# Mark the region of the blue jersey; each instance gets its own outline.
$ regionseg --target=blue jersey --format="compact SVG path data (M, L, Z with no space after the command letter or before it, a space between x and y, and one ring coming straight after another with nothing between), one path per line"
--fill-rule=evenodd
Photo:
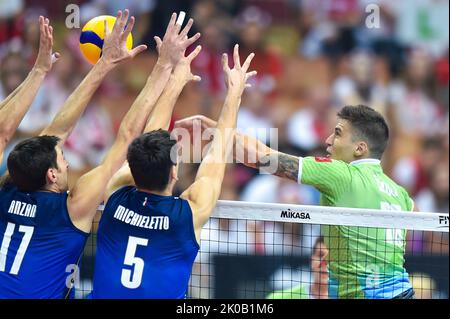
M67 193L35 192L26 193L19 191L14 185L6 184L0 191L0 298L67 298L73 285L72 279L83 250L88 235L75 227L72 223L69 216L66 203Z
M187 201L177 197L156 195L138 191L135 187L127 186L115 192L107 201L99 226L92 298L131 298L174 299L185 298L192 267L199 248L194 231L192 213L191 209Z

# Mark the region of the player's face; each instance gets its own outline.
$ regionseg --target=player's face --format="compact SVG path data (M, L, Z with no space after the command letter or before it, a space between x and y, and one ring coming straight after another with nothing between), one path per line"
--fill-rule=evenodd
M327 257L329 252L328 249L324 243L319 243L315 248L311 257L311 269L316 276L318 275L320 279L325 284L328 280Z
M355 144L352 139L351 124L347 120L339 119L334 131L326 140L327 147L327 151L333 159L340 160L344 161L348 163L352 162L355 158L354 157Z
M57 174L57 180L56 182L60 191L67 191L68 189L68 162L65 160L64 155L62 149L58 146L56 146L57 158L57 163L58 167Z

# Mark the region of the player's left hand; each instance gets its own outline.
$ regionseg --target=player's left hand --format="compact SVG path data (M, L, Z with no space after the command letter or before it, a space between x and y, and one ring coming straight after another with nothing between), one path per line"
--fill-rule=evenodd
M157 35L154 38L156 42L156 46L159 56L160 63L170 65L168 66L175 67L184 56L186 49L196 41L200 37L200 33L197 33L189 39L188 34L193 24L194 20L190 18L184 29L180 32L181 27L180 24L176 23L177 15L176 13L173 13L170 21L167 27L166 32L162 41Z
M105 33L104 44L102 50L102 55L101 60L108 64L115 65L123 61L133 58L140 53L147 49L147 45L140 45L129 51L126 45L127 39L134 26L135 19L132 15L128 23L129 12L127 8L124 12L118 10L117 18L112 30L109 29L106 19L105 22Z
M37 58L34 67L36 69L46 73L50 71L52 65L60 56L59 52L55 52L52 56L53 38L53 27L49 23L49 19L42 16L40 16L39 19L40 36L39 43L39 50Z
M234 68L230 69L228 61L228 56L225 52L222 56L222 63L225 76L225 82L227 87L229 91L235 90L240 95L243 93L244 89L252 85L246 82L258 73L256 71L252 71L248 72L249 67L251 62L255 55L254 52L250 54L242 65L241 64L239 54L239 46L237 43L234 47L233 57L234 63Z
M183 85L184 85L190 81L194 81L197 82L201 81L201 77L196 75L193 75L191 71L191 64L193 60L197 57L201 50L201 46L200 45L186 57L184 57L179 61L174 70L172 76L175 80L180 81L181 81Z
M210 128L214 128L217 126L217 122L203 115L195 115L188 117L178 120L174 123L174 128L182 128L186 129L191 132L193 131L195 125L199 127L203 133L203 130Z

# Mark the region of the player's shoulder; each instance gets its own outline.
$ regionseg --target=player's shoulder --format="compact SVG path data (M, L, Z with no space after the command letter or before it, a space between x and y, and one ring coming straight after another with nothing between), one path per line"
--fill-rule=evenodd
M384 177L386 181L390 181L388 182L397 189L398 193L399 193L403 196L409 197L409 193L408 192L404 187L394 180L389 176L385 173L383 173Z
M112 192L108 198L106 199L105 206L109 203L113 202L120 201L125 197L123 196L128 196L131 192L136 191L136 187L132 185L127 185L119 188Z
M349 175L352 171L352 165L344 161L330 158L330 157L313 156L309 157L304 157L303 162L317 173L323 172L327 174L340 175L340 174Z
M411 201L413 200L408 191L402 186L396 183L398 189L400 194L407 200L411 200Z
M396 191L395 193L399 195L396 196L399 196L405 201L407 209L412 211L412 207L409 206L413 206L413 200L406 188L399 184L391 178L388 175L384 174L386 181L387 179L390 183L390 185L394 186Z
M314 163L326 165L349 167L351 165L341 160L332 159L331 157L327 156L308 156L303 158L303 162L304 161L311 163Z

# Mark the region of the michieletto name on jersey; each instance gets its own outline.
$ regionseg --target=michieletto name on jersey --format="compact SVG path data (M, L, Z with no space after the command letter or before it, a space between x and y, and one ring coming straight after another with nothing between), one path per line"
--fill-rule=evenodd
M155 230L169 230L169 216L146 216L138 214L132 210L129 209L121 205L119 205L116 210L114 214L114 218L119 220L127 224L138 227L143 228Z

